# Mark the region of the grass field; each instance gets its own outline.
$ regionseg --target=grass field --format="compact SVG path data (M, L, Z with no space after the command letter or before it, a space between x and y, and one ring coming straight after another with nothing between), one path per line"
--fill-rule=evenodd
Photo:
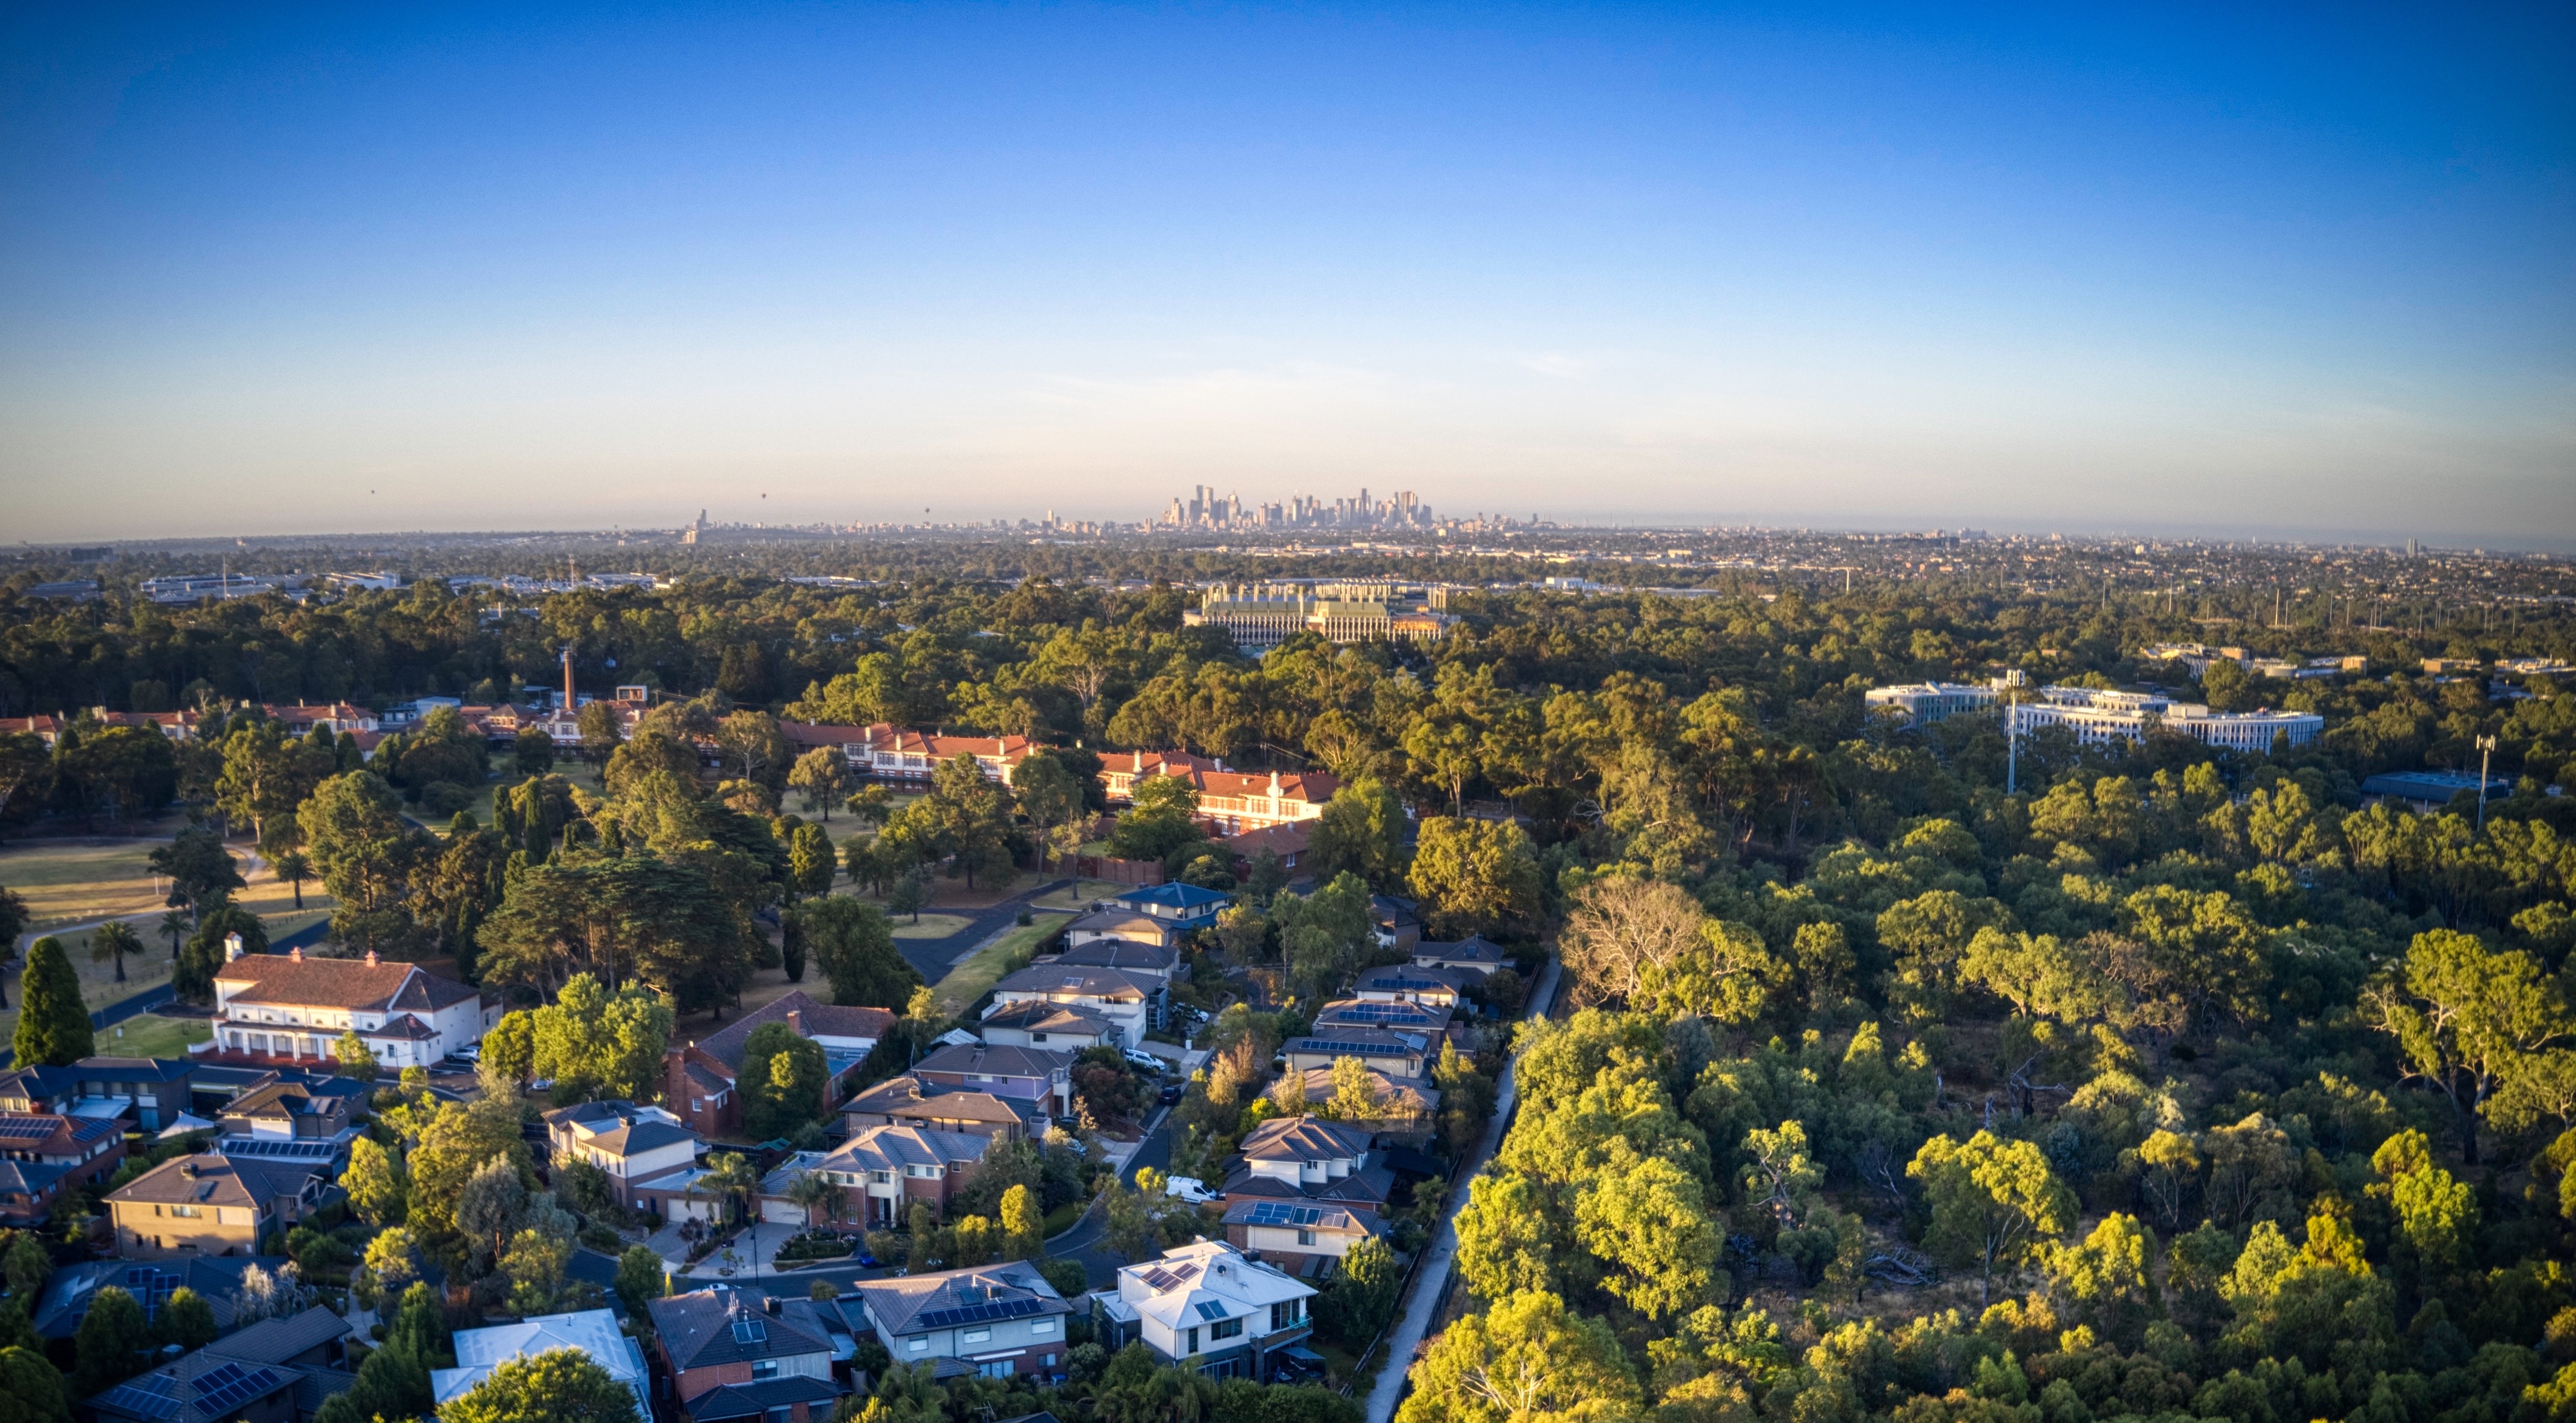
M1025 965L1035 945L1059 926L1052 920L1042 920L1034 925L1016 926L953 967L950 973L932 988L942 1011L952 1016L964 1012L999 979Z
M1104 880L1082 879L1064 888L1039 896L1031 901L1034 907L1079 910L1088 910L1093 901L1123 892L1131 887Z
M941 938L957 933L967 927L971 920L964 916L927 912L920 915L917 923L908 917L896 917L892 923L892 936L899 940Z
M211 1036L210 1020L194 1018L166 1018L144 1013L98 1032L97 1047L100 1054L118 1056L180 1058L185 1056L188 1045L209 1040Z
M167 841L160 838L98 842L50 841L0 847L0 883L27 899L37 929L158 908L164 895L149 868L147 856Z

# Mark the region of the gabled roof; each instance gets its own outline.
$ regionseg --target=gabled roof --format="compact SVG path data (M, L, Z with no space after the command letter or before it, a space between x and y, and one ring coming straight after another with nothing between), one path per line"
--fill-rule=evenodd
M1365 1158L1369 1149L1370 1133L1360 1128L1309 1115L1265 1121L1244 1137L1239 1150L1247 1160L1315 1162L1335 1160L1357 1160Z
M1427 993L1445 990L1453 994L1462 993L1471 982L1482 980L1483 974L1471 969L1407 963L1381 966L1365 970L1356 978L1354 992Z
M194 1071L194 1063L182 1060L108 1056L93 1056L78 1060L70 1069L58 1069L72 1073L81 1080L108 1080L170 1082L188 1079Z
M1190 1327L1209 1320L1245 1316L1262 1307L1313 1296L1317 1291L1221 1242L1201 1241L1166 1251L1161 1257L1120 1268L1117 1291L1121 1302L1173 1329Z
M1161 990L1163 985L1156 978L1122 969L1050 965L1035 965L999 980L994 986L996 992L1022 992L1048 995L1065 994L1115 1001L1143 1001Z
M1415 964L1475 965L1489 970L1503 965L1507 957L1499 946L1480 936L1472 935L1466 939L1454 942L1418 941L1413 947L1411 958Z
M914 1066L915 1075L944 1074L967 1075L979 1074L1049 1080L1057 1072L1069 1069L1074 1054L1039 1047L1002 1044L970 1043L945 1045L922 1058Z
M747 1383L719 1384L683 1401L684 1412L695 1423L718 1423L729 1419L766 1417L772 1409L790 1407L799 1402L813 1405L831 1402L840 1396L840 1391L830 1379L799 1375L789 1375Z
M1025 1127L1028 1114L998 1096L981 1090L926 1082L914 1076L897 1076L868 1089L842 1107L844 1116L870 1115L913 1118L924 1122L968 1121Z
M886 1009L873 1007L846 1007L821 1003L800 989L794 990L746 1014L713 1035L696 1042L697 1048L737 1072L743 1063L749 1035L767 1022L786 1022L791 1011L798 1015L807 1037L828 1036L881 1040L895 1023L895 1015Z
M1053 964L1074 967L1102 967L1167 974L1176 967L1179 956L1177 951L1159 944L1120 939L1091 942L1067 948L1053 958ZM1093 920L1116 918L1132 922L1140 921L1159 930L1166 927L1166 921L1155 921L1149 916L1127 916L1107 912L1083 917L1071 927L1081 927Z
M350 1332L347 1321L327 1308L309 1307L292 1316L268 1318L251 1324L207 1347L232 1358L264 1363L281 1364L292 1361L296 1356L328 1344Z
M807 1354L829 1354L829 1340L782 1316L767 1315L754 1299L723 1285L709 1289L647 1302L655 1329L675 1367L681 1370Z
M213 979L219 991L230 989L230 1002L322 1007L353 1011L433 1011L477 998L477 990L455 981L432 976L412 963L306 957L297 949L286 955L247 954L224 965Z
M318 1092L304 1083L280 1081L251 1089L221 1109L220 1115L230 1117L260 1117L286 1119L299 1117L341 1115L350 1112L354 1105L348 1097L338 1093Z
M1428 1043L1420 1034L1403 1034L1376 1029L1343 1026L1318 1029L1310 1036L1290 1040L1283 1049L1287 1053L1305 1055L1350 1056L1362 1058L1392 1058L1427 1055Z
M639 1120L580 1139L583 1146L611 1155L625 1157L684 1143L695 1145L698 1136L686 1128L652 1120Z
M1327 1204L1302 1204L1268 1200L1246 1199L1230 1204L1223 1215L1223 1225L1256 1225L1364 1235L1382 1235L1384 1228L1373 1213L1345 1205Z
M993 1140L982 1135L946 1131L901 1123L863 1127L819 1163L816 1169L852 1173L874 1170L898 1170L905 1166L943 1166L981 1161Z
M1158 947L1162 939L1179 929L1178 921L1171 919L1159 919L1141 913L1113 909L1092 912L1077 917L1066 926L1068 936L1076 931L1116 936L1120 941L1137 943L1139 947ZM1148 933L1154 936L1153 946L1125 936ZM1059 961L1062 955L1052 956L1051 961ZM1088 944L1077 947L1093 947Z
M257 1208L276 1198L267 1176L247 1171L248 1162L237 1163L221 1155L208 1154L176 1158L150 1170L106 1196L112 1202L226 1205Z
M70 1166L0 1160L0 1194L32 1197L41 1197L53 1189L70 1170Z
M281 1365L235 1360L211 1348L184 1355L172 1362L133 1377L88 1400L88 1408L101 1415L139 1420L143 1423L212 1423L241 1416L245 1408L299 1384L305 1371Z
M1021 1261L1005 1264L857 1282L853 1290L885 1334L896 1336L949 1327L981 1318L1032 1317L1072 1313L1072 1308L1035 1268Z
M1346 999L1326 1003L1317 1012L1313 1030L1316 1036L1331 1036L1335 1030L1351 1027L1376 1029L1391 1032L1439 1033L1445 1031L1454 1014L1448 1007L1405 1001Z
M982 1026L1008 1028L1031 1032L1084 1032L1096 1035L1105 1035L1118 1031L1110 1021L1079 1005L1060 1004L1047 1000L1022 1000L994 1006L981 1020Z

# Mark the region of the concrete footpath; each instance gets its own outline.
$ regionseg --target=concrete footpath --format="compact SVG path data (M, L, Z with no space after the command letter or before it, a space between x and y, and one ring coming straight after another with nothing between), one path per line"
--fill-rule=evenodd
M1456 1255L1455 1216L1468 1199L1470 1182L1486 1168L1512 1120L1517 1091L1517 1052L1498 1082L1495 1108L1485 1134L1445 1204L1441 1225L1416 1276L1412 1292L1388 1338L1388 1360L1380 1369L1366 1402L1365 1423L1390 1423L1402 1397L1412 1361L1447 1290ZM1557 989L1560 973L1552 958L1532 992L1528 1019L1543 1019Z

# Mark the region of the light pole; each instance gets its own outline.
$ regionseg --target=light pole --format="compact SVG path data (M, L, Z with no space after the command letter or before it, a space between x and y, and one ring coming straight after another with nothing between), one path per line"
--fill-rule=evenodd
M2479 787L2477 818L2477 827L2482 833L2484 808L2487 798L2489 765L2492 753L2497 743L2494 736L2481 736L2476 738L2476 746L2481 752L2481 775Z

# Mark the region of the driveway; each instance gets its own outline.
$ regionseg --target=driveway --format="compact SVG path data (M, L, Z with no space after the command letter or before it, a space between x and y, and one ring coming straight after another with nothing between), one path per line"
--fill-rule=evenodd
M965 911L926 907L925 913L963 913L969 916L966 926L943 938L897 939L898 950L922 975L925 982L934 985L945 978L955 963L995 936L1016 926L1017 914L1039 896L1073 883L1069 878L1048 881L982 910ZM1032 909L1034 914L1063 913L1068 911Z

